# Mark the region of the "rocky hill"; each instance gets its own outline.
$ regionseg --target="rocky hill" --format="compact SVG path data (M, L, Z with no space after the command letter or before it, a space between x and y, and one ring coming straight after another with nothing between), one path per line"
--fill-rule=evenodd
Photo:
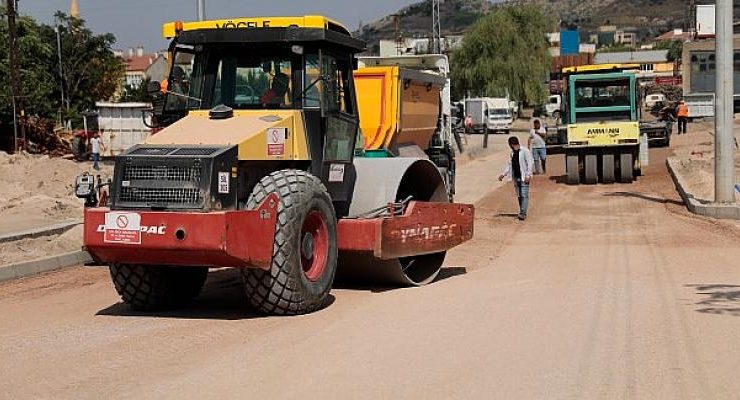
M440 7L443 34L447 35L462 34L480 16L499 6L515 3L533 3L543 6L547 13L554 16L553 30L557 30L559 22L574 24L589 30L605 24L613 24L622 27L633 27L637 29L640 38L649 38L675 28L688 28L690 12L689 1L685 0L513 0L442 0ZM394 39L396 30L396 14L398 19L399 33L405 37L428 37L432 27L431 13L431 0L424 0L399 10L395 15L390 15L371 23L365 24L355 33L358 37L368 42L368 48L372 50L380 39ZM735 2L735 16L737 20L740 16L740 2ZM696 3L715 3L710 0L700 0Z

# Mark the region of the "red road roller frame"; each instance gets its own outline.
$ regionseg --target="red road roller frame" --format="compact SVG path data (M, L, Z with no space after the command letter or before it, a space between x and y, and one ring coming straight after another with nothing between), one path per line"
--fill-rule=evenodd
M102 207L85 209L84 245L96 261L102 264L126 263L183 266L236 267L269 268L272 256L278 201L277 195L271 194L256 209L202 213L190 212L142 212L113 211ZM338 251L371 253L376 258L387 259L437 253L448 250L472 238L474 229L474 209L472 205L450 203L412 202L397 216L390 204L388 216L363 219L346 218L338 221Z

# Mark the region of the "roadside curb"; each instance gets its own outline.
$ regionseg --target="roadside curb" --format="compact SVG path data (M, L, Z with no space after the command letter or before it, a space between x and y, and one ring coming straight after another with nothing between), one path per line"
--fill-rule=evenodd
M84 251L76 251L47 258L40 259L19 263L0 266L0 282L29 276L53 270L77 265L92 261L92 259L88 253Z
M29 238L35 238L45 236L60 234L82 223L82 220L75 219L73 220L69 220L56 224L38 228L34 228L7 234L0 235L0 243L9 242Z
M667 167L671 176L675 186L689 211L695 214L718 219L729 219L740 220L740 205L736 204L732 205L708 204L702 202L698 200L690 193L686 190L681 177L677 172L677 168L673 165L679 161L674 158L670 157L666 161Z

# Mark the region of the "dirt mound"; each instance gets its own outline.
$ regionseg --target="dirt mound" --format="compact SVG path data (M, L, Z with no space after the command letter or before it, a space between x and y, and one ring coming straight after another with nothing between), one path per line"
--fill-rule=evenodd
M65 159L22 153L11 155L0 151L0 185L3 189L0 193L0 218L3 222L0 231L11 232L38 226L50 225L63 220L82 217L82 202L74 196L74 183L76 176L85 171L92 170L90 162L81 163ZM102 177L112 176L112 167L104 165L100 173Z
M29 261L33 260L80 250L82 245L82 237L83 229L81 224L62 234L45 237L27 239L0 244L0 265Z

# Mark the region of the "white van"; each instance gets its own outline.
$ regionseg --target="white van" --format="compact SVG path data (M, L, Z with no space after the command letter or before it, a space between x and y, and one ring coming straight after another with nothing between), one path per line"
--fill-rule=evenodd
M650 94L645 97L644 104L646 108L651 108L655 106L658 102L664 102L666 101L666 97L664 94L660 93L656 93L654 94Z

